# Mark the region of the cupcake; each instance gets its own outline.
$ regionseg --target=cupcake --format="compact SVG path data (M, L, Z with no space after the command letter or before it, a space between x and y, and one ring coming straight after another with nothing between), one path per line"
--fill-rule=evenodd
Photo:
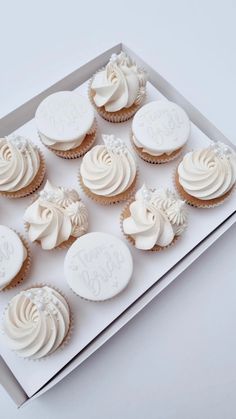
M64 272L67 283L74 293L84 299L97 302L113 298L126 288L132 276L133 270L133 262L131 253L127 245L121 240L115 236L110 234L99 232L91 232L77 239L69 249L65 258L64 265Z
M75 190L71 189L66 189L62 187L55 187L48 180L46 185L33 202L26 210L24 216L25 225L28 232L30 241L40 243L42 248L42 249L49 250L57 248L65 248L70 246L76 238L87 232L88 226L88 212L86 207Z
M0 225L0 291L4 290L9 289L16 286L22 282L26 277L28 273L30 267L31 257L28 245L24 238L11 229L5 226Z
M69 306L65 298L56 290L48 286L38 286L21 292L11 299L4 314L3 326L4 336L7 345L11 350L15 351L17 355L23 358L34 359L39 359L49 355L56 351L66 341L70 327L71 322L71 318Z
M9 198L20 198L29 195L38 189L42 183L45 175L46 168L43 156L40 150L28 139L22 136L12 136L14 135L3 138L0 139L0 194Z
M104 145L98 145L92 148L83 158L80 170L80 182L83 189L86 194L97 202L106 205L116 203L127 199L134 192L137 176L137 169L135 160L133 155L127 147L124 141L112 135L103 135Z
M198 207L212 207L220 204L229 196L233 189L236 181L236 154L234 150L228 146L220 142L212 142L208 147L190 152L185 155L178 167L175 178L176 187L179 193L188 204Z
M129 240L137 249L157 251L161 250L173 244L179 236L183 233L187 226L187 218L184 201L180 200L173 192L168 189L149 189L144 185L137 192L135 196L122 212L121 219L121 226L124 233Z
M99 114L106 120L113 122L123 122L131 118L139 108L143 102L146 94L146 85L147 79L146 72L138 68L135 62L123 52L119 54L113 54L105 68L97 72L93 77L89 86L89 95L91 102Z
M95 141L96 137L96 123L93 109L88 100L82 96L75 92L67 91L62 91L50 95L43 100L36 110L35 120L40 139L44 145L58 156L67 159L77 158L85 154L91 147Z
M165 99L151 102L143 106L136 114L132 123L132 142L135 150L142 159L150 163L164 163L170 161L179 156L179 155L187 141L190 133L190 121L184 110L176 104Z

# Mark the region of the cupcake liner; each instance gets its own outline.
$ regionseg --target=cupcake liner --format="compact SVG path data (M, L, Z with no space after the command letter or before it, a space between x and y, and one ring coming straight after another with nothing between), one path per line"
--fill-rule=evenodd
M39 153L40 160L40 164L39 169L36 175L31 183L27 186L26 187L14 192L10 192L0 191L0 195L8 198L13 199L23 198L32 194L42 185L46 172L46 165L44 157L40 149L37 148Z
M25 238L20 234L14 230L17 235L18 235L27 251L27 256L25 260L22 265L21 269L20 270L13 280L4 288L0 291L6 291L16 287L22 283L26 278L28 276L32 261L31 257L31 253L29 245Z
M135 241L132 237L132 236L125 233L123 227L123 221L130 216L130 212L129 207L131 203L135 200L135 197L132 197L127 203L125 207L123 209L120 216L120 227L122 232L124 236L129 242L131 244L135 247ZM175 235L174 238L170 244L166 246L162 246L156 245L151 249L145 250L142 251L155 252L159 252L171 247L176 243L176 241L180 239L180 236ZM139 250L143 250L141 249L136 249Z
M97 131L97 122L95 118L94 126L93 130L87 134L81 144L75 148L74 148L70 150L57 150L51 147L44 144L41 138L40 133L38 133L41 143L47 148L59 157L62 158L70 160L71 159L75 159L83 156L93 145L96 139Z
M88 90L88 96L91 103L99 115L104 119L109 122L115 123L119 123L124 122L132 118L142 105L145 99L145 94L143 98L143 100L139 102L141 103L135 104L134 104L128 108L124 108L118 111L114 112L110 112L106 111L104 106L100 107L98 107L95 103L93 98L94 98L95 93L92 91L91 86L93 80L93 76L89 81ZM104 69L100 69L97 73L103 70Z
M134 142L133 139L133 135L131 132L131 143L135 151L138 155L140 158L149 163L154 164L162 164L167 163L179 157L181 154L183 150L183 147L180 148L172 152L172 153L168 155L165 153L159 156L152 156L152 155L148 153L143 151L141 147L137 147Z
M23 357L19 356L17 352L12 350L18 358L19 358L23 361L26 361L41 362L54 355L57 351L65 349L64 348L69 342L71 338L74 328L74 317L69 304L67 298L63 292L57 287L53 285L53 286L47 283L37 283L25 289L21 292L29 290L33 288L40 288L46 286L47 286L53 289L59 293L66 301L68 305L69 309L70 317L70 323L68 331L62 342L58 348L54 351L43 357L38 359ZM4 321L6 311L10 303L10 300L3 312L3 316L2 321Z
M90 198L97 203L103 205L108 205L117 204L123 201L125 201L129 199L135 192L137 184L138 174L139 176L138 168L136 174L134 181L133 182L127 190L115 196L108 197L97 195L90 191L90 189L85 186L82 179L82 177L79 172L79 174L78 178L80 186L84 193Z
M181 185L179 181L178 170L177 172L178 168L174 170L173 178L173 182L176 189L181 198L184 199L187 204L196 208L211 208L216 207L220 205L228 199L235 188L235 186L234 186L226 193L222 196L214 199L206 200L201 200L192 196L187 193Z
M70 235L69 239L63 242L54 249L56 250L67 250L77 239L77 237L71 236Z

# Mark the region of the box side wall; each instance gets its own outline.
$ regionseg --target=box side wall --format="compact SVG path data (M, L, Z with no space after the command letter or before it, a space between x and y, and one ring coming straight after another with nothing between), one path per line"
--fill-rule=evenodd
M19 406L23 404L27 399L28 401L28 397L16 379L12 372L8 367L0 355L0 383L2 386L7 392L13 400L17 406Z

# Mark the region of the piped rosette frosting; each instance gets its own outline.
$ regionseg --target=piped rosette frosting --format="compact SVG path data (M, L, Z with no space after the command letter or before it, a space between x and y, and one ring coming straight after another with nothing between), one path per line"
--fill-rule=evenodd
M91 85L91 90L93 93L93 100L97 107L104 107L107 112L116 112L125 108L129 108L133 105L140 105L145 97L146 89L147 76L145 72L137 67L136 63L125 53L121 52L120 54L113 54L105 68L94 75Z
M144 250L158 250L161 248L169 246L173 242L175 238L183 233L187 226L187 216L184 201L178 199L177 195L168 189L150 189L143 185L141 189L138 190L133 201L129 204L128 213L128 217L124 211L122 226L123 230L126 235L131 237L134 242L136 248Z
M3 327L7 344L9 348L16 352L19 356L25 358L38 359L52 354L66 339L70 326L70 309L64 297L59 292L52 288L47 286L40 286L21 292L12 298L5 312Z
M24 137L20 136L12 136L14 135L0 139L0 192L15 192L27 187L32 183L40 167L40 158L39 151L35 145L31 141Z
M93 147L83 158L80 170L81 177L83 185L91 191L95 195L105 197L114 197L123 193L131 187L135 180L137 171L135 159L133 155L126 145L124 141L112 135L102 135L104 144Z
M235 183L236 179L236 153L228 146L220 142L214 143L212 142L209 147L187 153L181 162L178 167L178 180L185 192L191 196L204 201L209 200L213 200L221 197L231 190Z
M76 238L86 233L88 229L88 212L86 207L75 190L71 189L66 189L62 187L54 187L48 180L44 188L39 194L38 198L28 207L24 215L24 219L28 230L29 238L32 242L36 241L41 243L42 248L47 250L56 248L66 241L71 237L75 237Z

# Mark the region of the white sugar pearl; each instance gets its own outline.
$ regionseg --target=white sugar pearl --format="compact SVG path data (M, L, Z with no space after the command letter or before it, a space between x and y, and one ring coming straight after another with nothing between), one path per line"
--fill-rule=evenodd
M45 308L45 307L44 303L40 302L38 304L37 302L37 307L39 311L43 311Z

